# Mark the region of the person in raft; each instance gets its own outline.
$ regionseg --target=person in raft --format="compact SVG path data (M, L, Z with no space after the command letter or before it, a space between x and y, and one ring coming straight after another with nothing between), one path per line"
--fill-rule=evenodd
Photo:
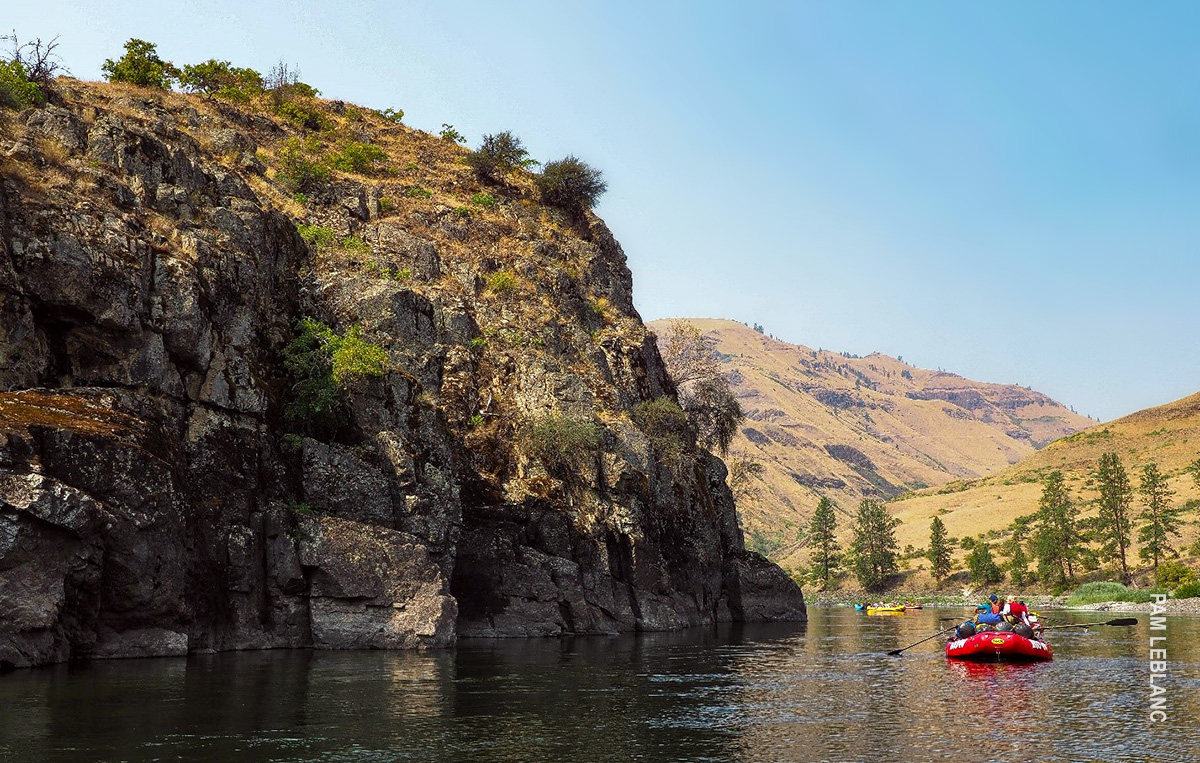
M994 626L1004 621L1002 613L1003 603L997 595L993 592L990 596L988 601L976 607L977 613L974 619L977 624L982 625Z
M1023 601L1014 600L1005 604L1002 611L1005 620L1013 626L1013 631L1028 638L1041 638L1043 627L1029 610Z

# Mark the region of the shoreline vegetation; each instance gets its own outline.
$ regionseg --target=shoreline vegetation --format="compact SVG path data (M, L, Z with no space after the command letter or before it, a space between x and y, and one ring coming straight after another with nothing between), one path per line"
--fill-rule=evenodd
M1017 597L1031 606L1063 610L1148 613L1156 606L1167 614L1200 615L1200 596L1169 598L1156 605L1153 596L1166 593L1152 589L1127 589L1117 583L1090 583L1081 586L1073 591L1060 594L1005 594ZM990 591L982 590L975 592L958 594L926 591L888 592L888 596L866 595L861 591L829 592L804 592L807 606L825 607L848 606L864 602L883 601L899 603L918 603L925 607L949 608L962 607L973 607L986 598Z

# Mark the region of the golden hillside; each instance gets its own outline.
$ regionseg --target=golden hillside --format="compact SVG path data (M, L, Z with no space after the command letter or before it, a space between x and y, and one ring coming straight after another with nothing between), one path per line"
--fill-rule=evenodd
M739 498L739 511L748 534L785 542L774 555L794 567L808 560L793 542L798 527L808 523L820 493L833 498L848 517L863 497L890 498L905 492L989 474L1015 463L1050 442L1093 423L1042 394L1017 386L975 382L954 374L917 368L878 352L861 358L781 342L732 320L685 319L714 340L728 370L746 418L730 449L731 456L748 455L762 463L763 471L753 483L757 493ZM669 319L649 324L661 336L669 331Z
M1200 497L1200 489L1185 468L1200 456L1200 393L1166 405L1152 408L1065 437L1004 470L985 478L952 483L938 490L929 489L891 503L890 510L902 523L895 532L899 545L927 546L932 517L939 514L952 537L1001 532L1017 517L1035 512L1041 493L1041 477L1053 470L1061 470L1073 495L1080 501L1090 501L1095 494L1087 485L1088 473L1095 468L1103 452L1118 452L1134 486L1138 486L1141 467L1153 460L1168 477L1176 505ZM1182 538L1176 544L1180 549L1192 543L1198 535L1194 515L1186 515ZM1141 511L1139 499L1135 498L1135 511Z

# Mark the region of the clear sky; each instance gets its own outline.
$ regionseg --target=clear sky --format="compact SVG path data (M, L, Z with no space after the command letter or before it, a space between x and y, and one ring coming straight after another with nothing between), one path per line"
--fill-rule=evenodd
M1103 421L1200 390L1200 5L1191 2L1021 1L1000 3L864 1L786 2L471 1L139 0L5 0L0 27L28 38L61 35L59 51L75 77L94 79L130 36L148 40L177 65L216 57L264 71L283 58L326 95L377 108L403 108L409 125L433 131L450 122L476 146L482 134L511 129L543 161L574 153L605 172L610 189L597 208L621 241L634 274L636 305L646 320L672 316L723 317L758 323L783 340L863 355L875 350L980 380L1028 385Z

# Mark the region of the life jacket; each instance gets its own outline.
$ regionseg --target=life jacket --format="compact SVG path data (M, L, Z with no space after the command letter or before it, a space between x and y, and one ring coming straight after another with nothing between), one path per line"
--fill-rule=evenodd
M1009 615L1016 621L1022 621L1028 612L1027 606L1022 603L1013 601L1009 603Z

